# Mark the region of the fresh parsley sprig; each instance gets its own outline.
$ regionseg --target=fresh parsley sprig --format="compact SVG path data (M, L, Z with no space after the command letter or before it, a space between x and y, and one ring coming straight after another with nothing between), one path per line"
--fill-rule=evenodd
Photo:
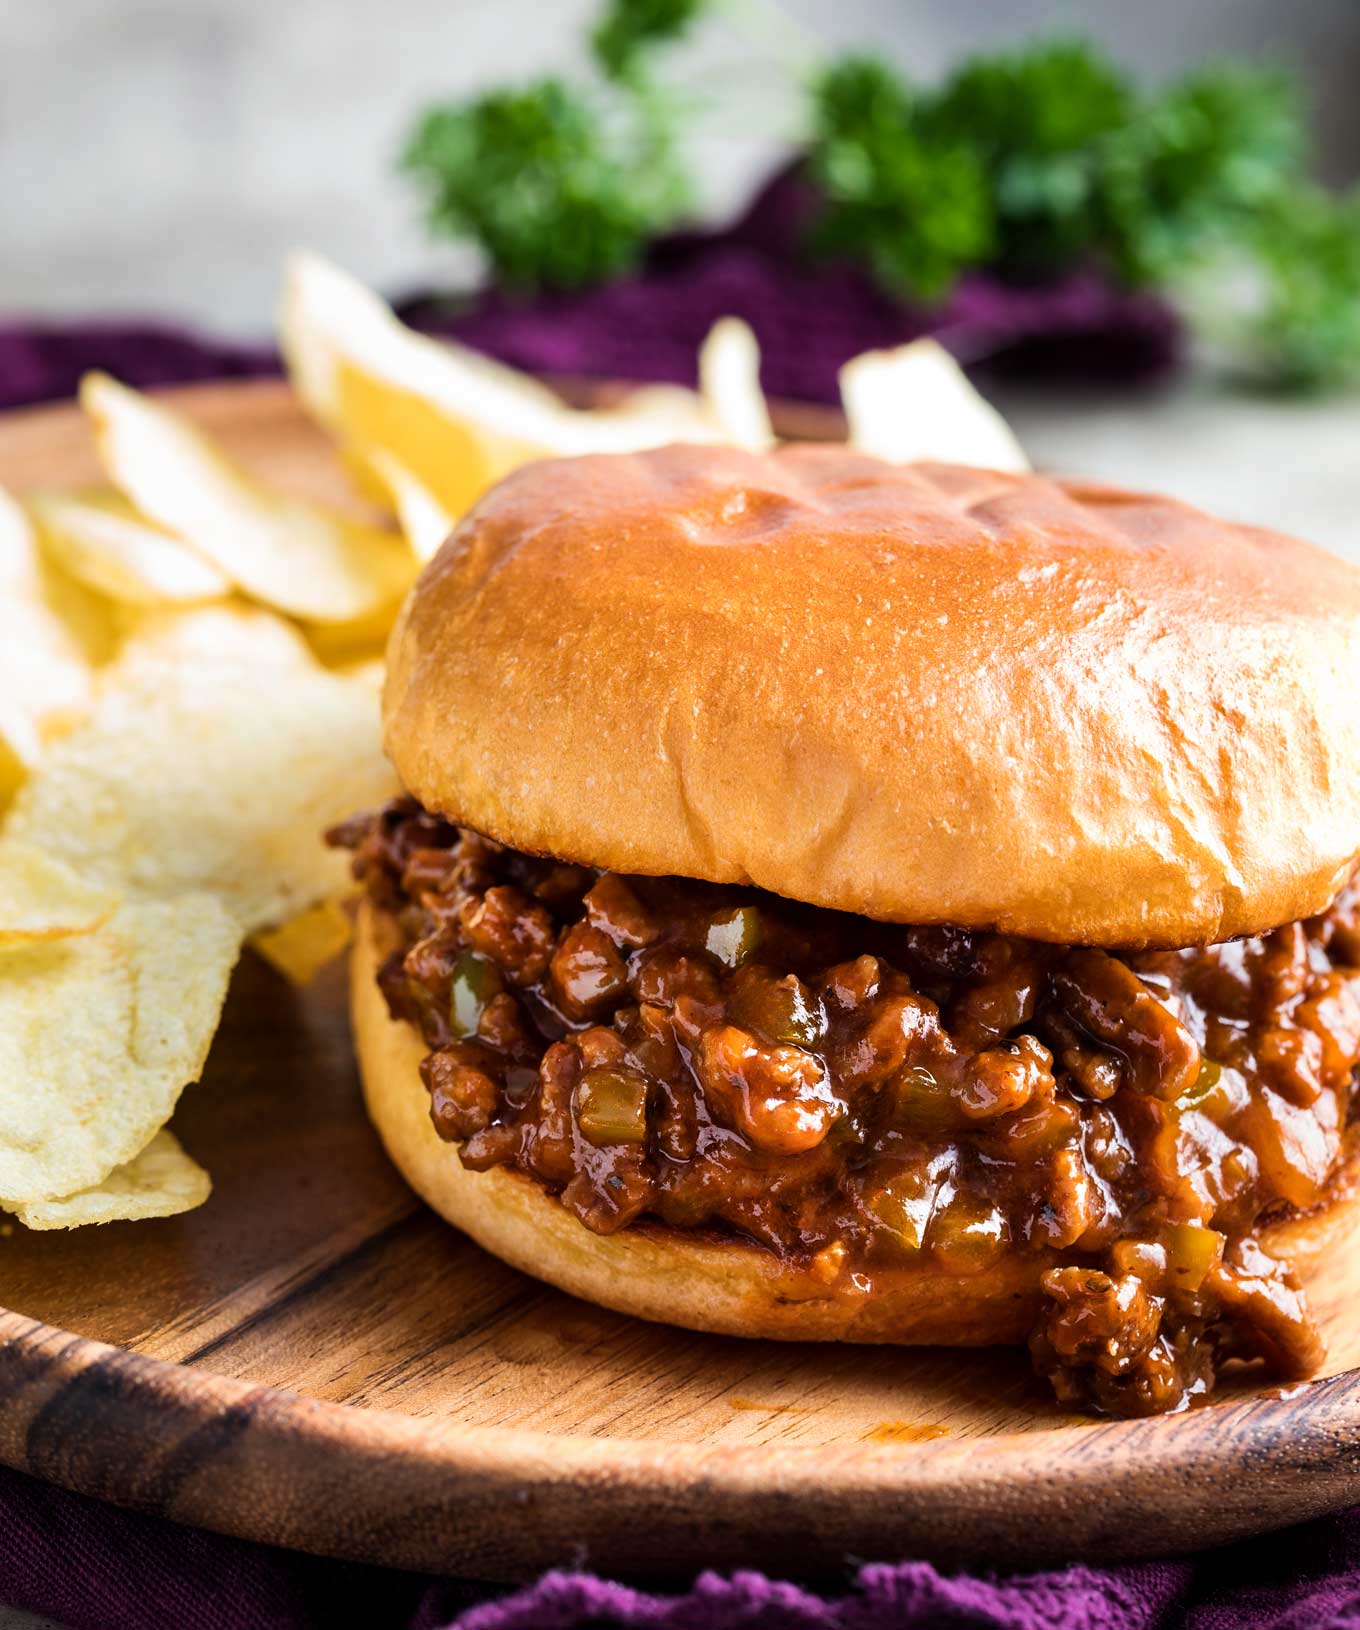
M973 150L963 142L931 140L921 129L917 102L902 81L879 58L849 56L825 71L816 84L817 136L809 155L809 170L826 204L813 236L817 248L865 262L884 286L931 300L947 293L963 270L989 259L994 248L995 224L985 169ZM903 220L915 223L911 231L900 230Z
M1241 234L1264 204L1299 172L1302 124L1290 82L1278 73L1232 65L1208 69L1147 98L1090 46L1078 40L1057 39L1005 55L972 60L935 92L912 92L885 67L879 73L894 84L898 117L892 129L849 134L866 169L884 150L968 154L985 178L986 229L976 228L987 255L975 257L1003 276L1024 278L1055 274L1081 262L1098 261L1132 285L1173 281L1188 259L1228 234ZM930 197L903 209L886 184L860 202L871 207L879 236L890 238L929 230L949 204ZM843 99L834 67L817 88L811 154L816 167L825 151L844 147ZM830 197L822 240L862 254L868 246L858 220L843 220L837 198ZM898 292L920 298L936 292L930 281L898 279ZM879 99L886 105L894 95L892 84L880 86Z
M1360 198L1337 197L1307 180L1305 120L1294 80L1275 69L1240 63L1211 64L1162 89L1146 92L1105 55L1081 39L1061 38L967 61L939 87L916 86L879 56L853 55L790 70L808 86L805 170L822 199L810 247L861 262L888 291L918 302L938 301L972 268L1027 282L1051 278L1079 266L1098 267L1127 286L1156 288L1174 297L1221 275L1254 291L1248 302L1200 302L1207 320L1264 379L1301 388L1360 376ZM427 112L408 142L403 164L424 188L434 230L480 243L498 280L513 288L574 287L618 276L638 264L651 238L683 219L692 194L676 152L685 106L659 89L654 63L710 8L708 0L609 0L589 38L595 76L579 84L552 77ZM768 20L773 0L724 0L723 15L740 22L742 3Z
M642 74L658 46L673 43L685 34L704 9L706 0L611 0L591 34L592 54L603 72L612 80L626 83Z
M1276 194L1253 219L1245 245L1229 245L1220 258L1208 263L1186 292L1193 321L1238 373L1277 390L1303 392L1352 383L1360 373L1360 192L1338 198L1320 187L1304 184Z
M917 118L929 142L970 152L985 174L993 222L991 263L1019 275L1042 276L1069 265L1086 251L1095 232L1100 188L1100 154L1103 141L1128 123L1132 93L1122 74L1080 41L1058 38L1011 54L973 58L921 105Z
M578 287L608 280L635 267L649 239L681 218L690 205L689 181L676 156L674 119L668 102L653 87L647 67L657 46L677 39L702 9L704 0L611 0L592 35L592 51L600 72L599 83L571 84L556 75L429 109L411 130L400 163L425 192L427 221L436 234L478 243L500 283L516 291Z

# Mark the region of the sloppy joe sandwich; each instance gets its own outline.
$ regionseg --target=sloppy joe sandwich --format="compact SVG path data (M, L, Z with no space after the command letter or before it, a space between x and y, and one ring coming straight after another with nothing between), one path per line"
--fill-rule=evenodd
M680 446L648 453L541 462L510 476L468 515L420 578L391 639L384 740L407 796L336 831L366 889L353 970L353 1013L369 1111L393 1159L431 1206L503 1259L585 1298L652 1319L744 1336L947 1344L1025 1343L1062 1400L1125 1415L1173 1409L1208 1391L1225 1362L1253 1360L1279 1378L1310 1374L1322 1357L1303 1283L1347 1223L1360 1017L1360 901L1350 885L1360 837L1360 573L1319 550L1162 499L1086 484L942 465L894 466L833 446L762 453Z

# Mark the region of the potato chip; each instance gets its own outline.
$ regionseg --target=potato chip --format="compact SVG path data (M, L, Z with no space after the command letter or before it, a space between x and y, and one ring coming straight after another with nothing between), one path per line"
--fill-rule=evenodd
M59 861L28 844L0 841L0 954L44 941L92 932L108 918L118 902L114 892L90 885Z
M290 263L280 310L279 337L294 388L313 415L339 438L351 461L360 463L375 450L395 460L449 517L459 518L490 485L518 466L537 458L596 452L632 452L675 440L720 441L723 434L696 393L668 386L635 393L607 412L572 410L535 379L454 343L435 340L409 330L369 289L318 257L300 254Z
M40 760L45 736L82 716L92 697L94 664L108 654L96 613L78 587L67 582L45 562L25 512L0 489L0 804L6 788Z
M4 805L41 756L43 742L37 721L21 706L17 694L0 694L0 808Z
M361 658L333 668L333 672L344 677L347 682L366 691L371 695L375 707L380 706L386 675L386 662L383 656Z
M248 943L250 947L293 984L302 987L308 985L322 968L341 954L352 938L352 920L335 900L326 900L277 927L253 935Z
M43 608L43 622L60 630L60 644L88 669L105 661L112 647L112 622L106 600L69 577L47 554L38 533L19 501L0 487L0 598L23 598ZM47 628L30 625L30 635L46 639Z
M0 697L0 817L4 814L27 774L27 765L36 758L37 743L29 744L30 757L21 758L15 745L27 727L26 721L17 718L6 724L4 699Z
M208 1173L186 1153L172 1133L162 1130L131 1160L110 1172L100 1183L64 1197L29 1202L15 1207L17 1219L31 1230L51 1230L114 1222L169 1217L201 1206L210 1195L212 1186Z
M28 495L26 506L42 532L48 550L71 577L109 598L134 605L156 605L197 602L221 598L231 593L232 583L211 562L144 517L120 493L99 491L76 496L53 493Z
M100 1183L116 1167L132 1160L167 1122L183 1087L199 1076L217 1025L240 942L239 928L223 905L209 894L186 894L174 900L125 903L97 930L0 957L0 1203L8 1207L70 1195Z
M185 421L162 405L97 373L82 381L81 398L94 423L97 443L110 478L138 509L206 559L254 600L308 621L346 623L396 605L415 574L415 562L403 537L258 487Z
M433 558L453 530L455 519L423 484L400 462L382 449L370 448L363 453L367 466L379 479L400 526L417 560L422 564Z
M694 390L678 385L661 383L630 386L617 402L584 410L570 410L574 433L556 456L573 456L577 453L603 453L636 451L676 441L715 443L726 440L721 427L713 417L708 403Z
M222 669L315 666L311 650L296 625L274 613L239 599L197 607L144 611L130 618L108 677L113 682L140 669L195 667L201 671L218 672Z
M700 393L724 439L754 452L770 448L775 438L765 397L760 382L760 352L754 333L745 322L729 316L714 324L699 354Z
M384 656L394 617L392 608L386 608L380 613L345 624L304 624L301 630L314 657L329 668L343 670Z
M464 347L444 344L408 330L375 294L318 257L300 254L290 261L280 311L279 336L292 383L311 412L361 459L363 450L375 448L400 461L450 515L462 514L487 486L519 464L552 452L563 407L549 389Z
M126 898L172 898L183 891L212 890L227 905L245 933L279 922L346 887L345 857L324 847L320 835L328 824L392 795L397 785L379 747L379 709L371 683L327 672L308 657L307 663L229 666L140 664L119 672L83 726L50 748L43 770L20 789L7 822L7 836L40 846L97 884L116 889Z
M953 357L935 341L924 338L890 351L866 352L843 366L838 379L852 446L894 462L933 460L1018 472L1029 470L1029 462L1005 419L973 387Z

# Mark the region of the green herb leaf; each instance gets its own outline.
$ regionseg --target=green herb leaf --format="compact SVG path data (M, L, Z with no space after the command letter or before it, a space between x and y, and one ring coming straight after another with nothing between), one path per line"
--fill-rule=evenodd
M1245 250L1245 279L1250 297L1234 322L1231 303L1220 298L1203 316L1203 326L1227 341L1246 369L1263 385L1294 392L1334 386L1360 374L1360 192L1338 198L1316 185L1295 185L1281 191L1254 216Z
M972 59L944 86L923 117L926 129L940 142L969 145L986 169L996 217L995 257L1011 274L1036 275L1071 262L1089 247L1094 237L1099 141L1128 120L1133 94L1125 77L1089 44L1061 37L1008 54Z
M1118 273L1132 283L1154 283L1179 276L1190 259L1250 229L1252 221L1300 169L1304 130L1293 81L1277 71L1221 64L1203 70L1168 89L1101 143L1100 246Z
M592 52L602 71L613 80L623 81L636 77L647 54L656 46L673 42L684 34L705 8L707 0L611 0L591 36Z
M1019 155L1064 155L1084 149L1108 131L1124 124L1129 115L1133 95L1126 77L1088 42L1061 36L1004 54L973 58L965 62L934 99L928 122L940 140L968 140L997 164Z
M984 167L966 146L931 140L919 127L916 104L906 85L879 58L847 57L823 74L814 91L814 135L810 151L810 170L827 203L815 235L820 249L866 261L884 286L926 299L945 294L964 269L988 257L994 242L994 218Z
M603 281L634 266L650 236L674 220L684 207L685 188L659 130L610 118L582 94L553 77L517 89L491 92L469 103L432 108L421 120L406 145L402 165L427 191L429 224L441 234L478 241L505 285L526 289L545 285L566 288Z

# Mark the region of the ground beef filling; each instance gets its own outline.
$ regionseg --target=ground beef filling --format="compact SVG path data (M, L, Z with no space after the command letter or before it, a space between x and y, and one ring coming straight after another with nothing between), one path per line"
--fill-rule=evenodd
M1124 1415L1170 1410L1207 1391L1226 1359L1261 1359L1281 1378L1308 1374L1322 1355L1297 1284L1253 1237L1260 1220L1318 1203L1338 1157L1360 1062L1360 896L1349 890L1325 916L1221 947L1126 955L945 928L910 928L809 908L748 889L614 874L527 856L447 824L405 799L332 833L400 940L379 976L391 1013L418 1026L431 1050L421 1066L436 1129L474 1170L505 1164L534 1176L590 1229L607 1234L647 1215L673 1227L716 1229L754 1241L836 1286L864 1290L879 1270L910 1263L971 1275L1018 1251L1044 1254L1044 1306L1029 1345L1060 1399Z

